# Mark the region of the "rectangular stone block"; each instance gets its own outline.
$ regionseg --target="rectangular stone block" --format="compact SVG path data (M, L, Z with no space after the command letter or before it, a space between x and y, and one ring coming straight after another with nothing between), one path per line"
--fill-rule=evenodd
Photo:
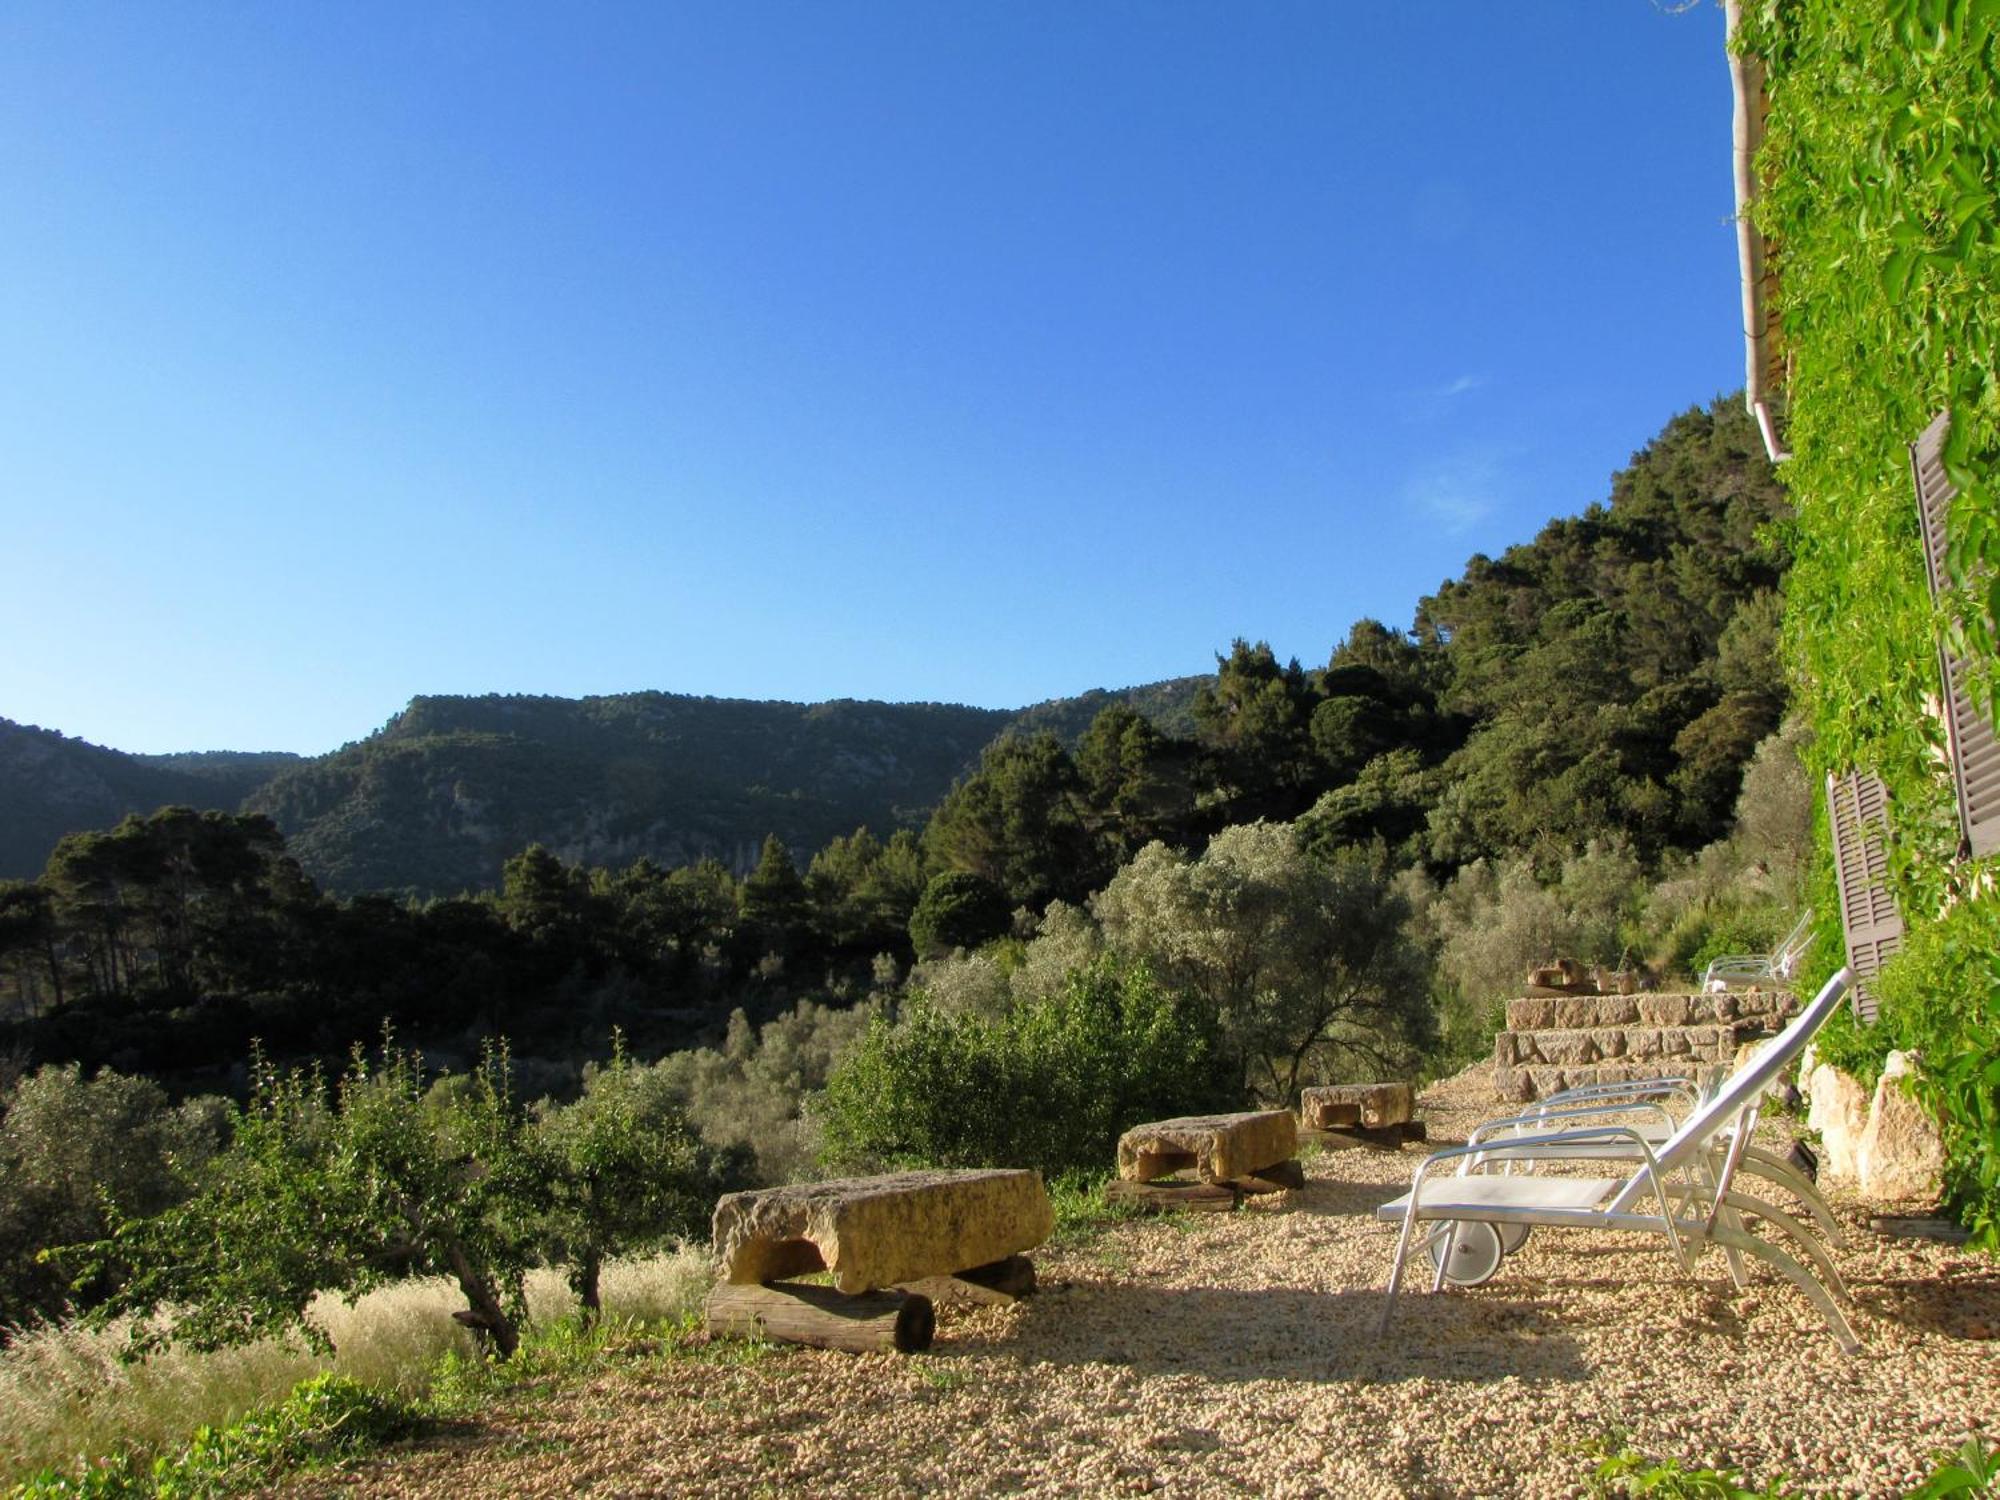
M991 1264L1041 1244L1053 1229L1053 1210L1038 1173L1030 1170L997 1169L962 1171L918 1171L732 1193L718 1201L712 1223L713 1242L726 1283L754 1284L825 1269L841 1292L856 1293Z
M1203 1182L1218 1182L1250 1175L1296 1156L1297 1124L1288 1109L1202 1117L1189 1117L1140 1125L1125 1132L1117 1146L1119 1178L1130 1181L1149 1181L1191 1165Z
M1531 1031L1552 1025L1554 1020L1554 1002L1547 999L1529 997L1509 1000L1506 1007L1507 1024L1509 1029L1517 1031Z
M1541 1056L1547 1063L1566 1066L1594 1063L1598 1060L1599 1052L1590 1032L1581 1030L1555 1030L1539 1033L1535 1040Z
M1508 1103L1522 1103L1531 1101L1535 1096L1532 1082L1527 1069L1520 1067L1504 1067L1496 1066L1493 1073L1493 1079L1496 1096L1500 1101Z
M1610 1061L1623 1058L1626 1052L1626 1032L1620 1028L1608 1028L1591 1033L1597 1048L1600 1060Z
M1408 1121L1414 1116L1414 1088L1406 1083L1320 1086L1303 1089L1301 1096L1301 1118L1308 1127L1319 1129L1333 1128L1354 1121L1334 1118L1350 1108L1358 1109L1358 1123L1365 1128L1379 1128Z
M1640 1018L1648 1025L1658 1027L1677 1027L1688 1025L1691 1008L1690 997L1683 995L1651 995L1638 997L1637 1001Z
M1658 1029L1646 1027L1627 1028L1624 1033L1625 1056L1632 1061L1646 1061L1658 1058L1662 1052L1661 1034Z

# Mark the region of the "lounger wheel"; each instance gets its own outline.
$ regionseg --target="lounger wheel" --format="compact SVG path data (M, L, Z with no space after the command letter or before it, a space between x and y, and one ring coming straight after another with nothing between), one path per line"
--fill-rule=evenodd
M1466 1287L1478 1286L1491 1279L1499 1268L1503 1257L1502 1235L1495 1225L1486 1221L1465 1220L1439 1227L1426 1247L1434 1266L1442 1262L1444 1279L1452 1285Z
M1503 1255L1511 1255L1517 1252L1529 1237L1531 1226L1525 1223L1510 1222L1497 1225Z

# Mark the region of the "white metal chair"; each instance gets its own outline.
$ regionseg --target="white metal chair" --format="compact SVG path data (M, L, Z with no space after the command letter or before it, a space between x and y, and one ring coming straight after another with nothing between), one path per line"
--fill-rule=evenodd
M1728 1071L1719 1065L1707 1071L1700 1082L1683 1077L1590 1084L1551 1095L1524 1114L1481 1122L1468 1137L1468 1144L1492 1143L1495 1151L1481 1159L1533 1166L1534 1155L1509 1154L1505 1142L1572 1127L1586 1120L1627 1117L1648 1148L1661 1150L1679 1127L1679 1121L1666 1106L1668 1099L1696 1108L1715 1095L1727 1080ZM1833 1249L1845 1249L1845 1234L1814 1181L1784 1156L1747 1142L1738 1155L1737 1170L1768 1180L1788 1191L1803 1204ZM1642 1159L1633 1142L1622 1136L1590 1145L1578 1144L1573 1159L1635 1162ZM1510 1254L1527 1235L1523 1228L1505 1248ZM1731 1144L1732 1126L1720 1139L1725 1150Z
M1723 992L1736 985L1744 985L1791 978L1799 962L1810 948L1816 935L1812 925L1812 911L1806 910L1793 928L1769 955L1727 955L1712 960L1701 975L1701 987L1704 993Z
M1734 1186L1764 1096L1838 1006L1852 979L1844 968L1758 1056L1736 1071L1656 1148L1632 1124L1554 1122L1555 1130L1467 1144L1433 1153L1417 1170L1410 1193L1378 1209L1378 1217L1401 1224L1380 1324L1386 1332L1419 1221L1434 1223L1435 1292L1446 1284L1477 1285L1490 1277L1527 1228L1544 1225L1660 1234L1690 1273L1700 1252L1711 1244L1723 1249L1740 1286L1743 1255L1765 1262L1800 1289L1819 1311L1845 1352L1856 1353L1860 1344L1835 1299L1848 1300L1846 1289L1825 1247L1798 1219ZM1588 1178L1502 1170L1554 1162L1604 1160L1598 1149L1613 1142L1638 1168L1623 1178ZM1755 1222L1774 1230L1812 1268L1750 1230ZM1457 1175L1432 1177L1433 1167L1457 1162Z

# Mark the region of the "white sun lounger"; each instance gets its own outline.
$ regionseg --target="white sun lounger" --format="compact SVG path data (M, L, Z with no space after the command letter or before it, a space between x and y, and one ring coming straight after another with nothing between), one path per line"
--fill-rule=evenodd
M1533 1226L1592 1228L1660 1234L1690 1273L1700 1252L1711 1243L1725 1250L1740 1285L1742 1256L1763 1260L1798 1287L1820 1312L1844 1350L1856 1353L1860 1343L1834 1298L1849 1299L1828 1251L1797 1218L1734 1187L1763 1097L1841 1002L1852 975L1843 968L1761 1054L1731 1076L1656 1148L1634 1124L1556 1122L1554 1132L1450 1148L1434 1153L1418 1168L1410 1193L1378 1209L1378 1216L1401 1225L1380 1324L1386 1332L1419 1221L1449 1226L1432 1236L1437 1291L1447 1282L1473 1286L1491 1277L1506 1253ZM1604 1160L1598 1149L1613 1143L1638 1168L1626 1177L1584 1178L1495 1169L1568 1161ZM1757 1222L1776 1232L1795 1255L1750 1231ZM1436 1165L1457 1162L1457 1176L1430 1176Z

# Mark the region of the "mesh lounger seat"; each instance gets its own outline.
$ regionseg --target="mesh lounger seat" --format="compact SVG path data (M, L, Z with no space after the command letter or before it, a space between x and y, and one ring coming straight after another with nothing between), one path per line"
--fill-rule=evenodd
M1721 1247L1740 1286L1745 1256L1763 1261L1795 1285L1818 1309L1844 1351L1855 1353L1860 1344L1838 1304L1848 1294L1826 1248L1797 1218L1734 1187L1763 1097L1841 1002L1852 977L1844 968L1762 1052L1723 1083L1655 1148L1635 1125L1546 1119L1544 1132L1473 1143L1433 1153L1417 1170L1410 1193L1378 1209L1378 1216L1401 1226L1380 1321L1386 1333L1418 1223L1437 1224L1428 1243L1436 1268L1433 1291L1452 1283L1475 1286L1493 1275L1505 1255L1534 1225L1658 1233L1689 1272L1707 1245ZM1549 1163L1605 1160L1600 1149L1613 1144L1637 1167L1627 1175L1584 1178L1515 1170ZM1771 1231L1785 1248L1752 1232L1753 1224ZM1431 1175L1442 1163L1457 1163L1455 1175Z

